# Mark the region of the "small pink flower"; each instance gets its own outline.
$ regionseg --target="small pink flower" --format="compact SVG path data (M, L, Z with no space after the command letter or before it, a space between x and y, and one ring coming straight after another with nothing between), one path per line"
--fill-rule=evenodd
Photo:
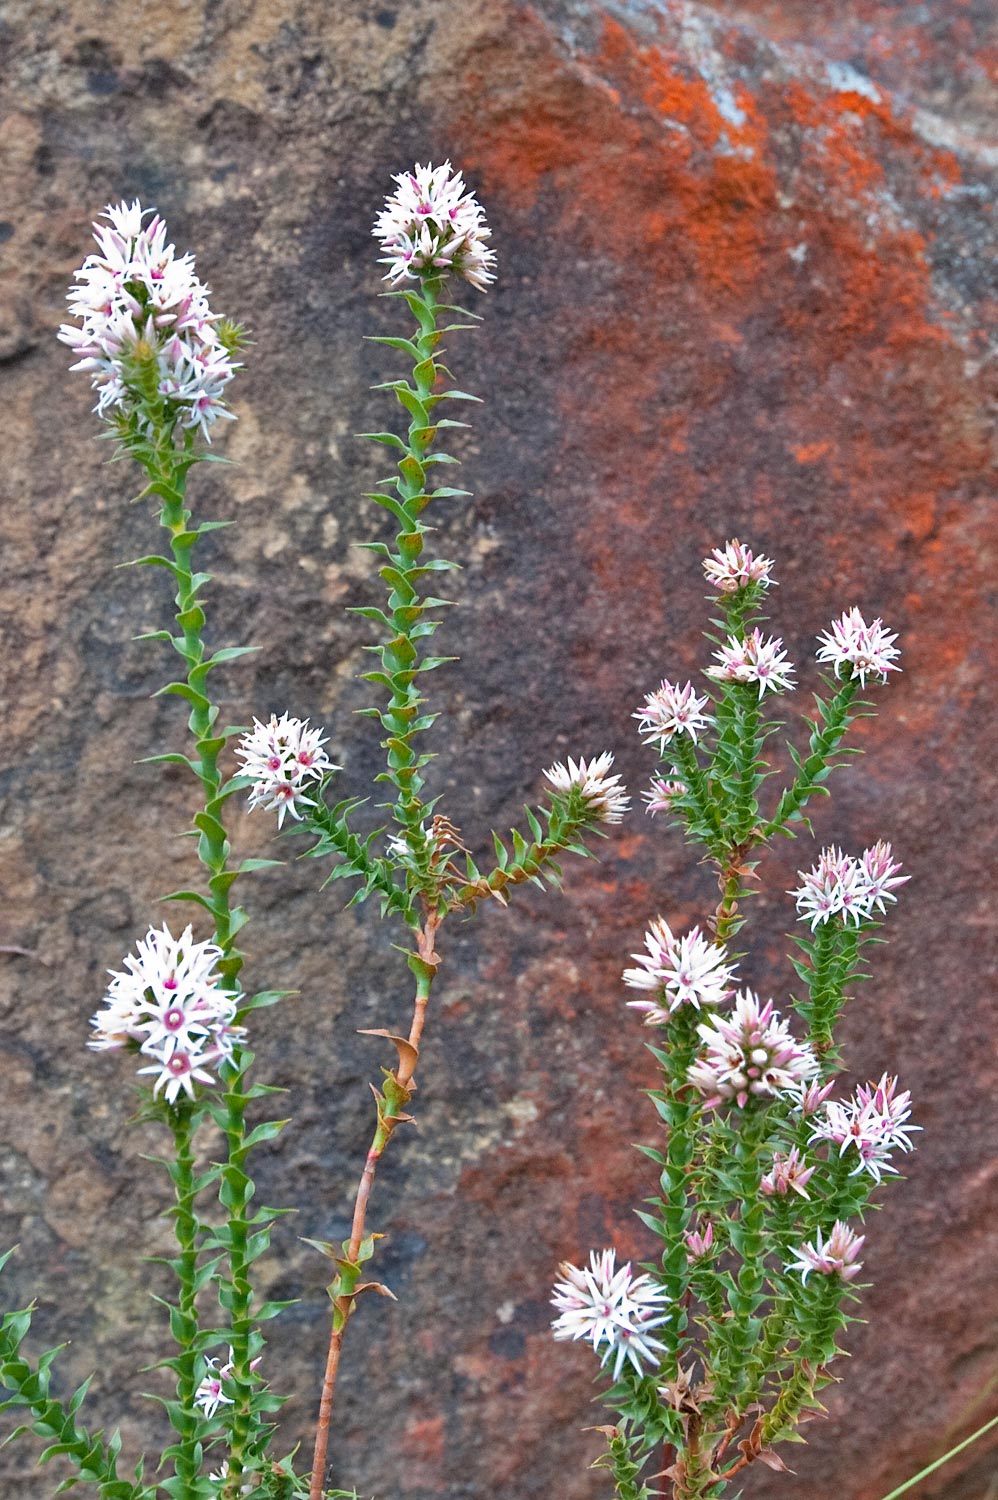
M629 799L618 775L608 775L614 759L612 752L606 752L588 761L581 757L578 764L568 757L567 764L557 763L543 773L557 795L568 798L575 792L581 800L585 813L594 821L619 824L629 808Z
M241 774L253 779L247 804L250 812L259 806L278 812L278 826L282 827L286 812L299 821L304 816L300 808L311 806L310 798L304 794L313 790L324 777L341 768L332 764L323 747L326 738L321 729L309 727L309 723L285 713L279 718L274 714L266 724L254 719L254 728L241 738L235 753L244 763Z
M645 1363L654 1365L666 1346L650 1332L669 1320L669 1315L662 1312L661 1305L667 1298L667 1291L646 1274L634 1276L630 1262L617 1269L615 1251L591 1252L589 1267L579 1268L565 1261L559 1267L560 1280L555 1286L551 1304L560 1312L552 1327L555 1339L588 1339L597 1353L605 1345L601 1360L603 1366L613 1360L613 1377L617 1380L626 1360L641 1375Z
M761 1180L760 1187L763 1194L767 1196L786 1196L791 1190L808 1201L810 1196L806 1190L806 1185L817 1166L806 1166L796 1146L788 1154L775 1152L771 1169Z
M732 681L750 685L758 685L760 700L768 688L776 693L793 690L792 678L794 669L782 647L782 640L774 637L764 641L760 630L754 629L742 641L733 635L729 637L727 643L714 653L718 665L705 668L706 675L718 681Z
M628 1002L630 1007L646 1013L646 1024L661 1025L684 1003L698 1008L722 1004L733 993L732 980L735 967L728 962L725 947L708 941L697 925L681 938L676 937L665 920L659 916L650 926L645 935L646 953L633 954L638 967L624 971L624 983L631 987L655 992L658 997L655 1001L643 1000Z
M755 555L735 538L725 543L724 549L715 548L709 557L704 560L703 568L707 581L721 593L731 593L754 584L764 589L774 582L770 577L773 560Z
M709 698L695 694L692 682L681 688L664 679L658 689L646 697L644 707L632 714L639 722L639 731L647 744L657 744L661 751L676 736L686 732L696 744L698 735L713 721L702 711L709 705Z
M705 1106L711 1108L732 1101L742 1108L753 1098L771 1098L794 1089L814 1076L818 1069L818 1062L809 1045L796 1040L774 1009L772 999L762 1005L750 989L739 992L731 1016L716 1015L697 1029L707 1051L689 1068L688 1080L705 1098Z
M646 804L646 812L652 816L659 812L671 811L675 800L686 795L688 788L681 780L653 777L647 790L641 794Z
M857 677L865 689L867 675L876 676L886 684L888 672L901 670L895 663L900 652L894 645L898 634L887 631L879 617L868 626L858 608L853 608L834 621L829 630L818 637L821 648L817 654L817 661L832 665L836 676L842 678L844 670L848 677Z
M866 1238L857 1235L842 1221L837 1220L826 1242L819 1230L814 1241L802 1244L799 1249L798 1259L787 1264L786 1271L801 1270L802 1281L806 1283L809 1273L816 1272L823 1275L839 1275L844 1280L850 1280L856 1277L861 1269L861 1264L857 1258Z
M414 171L401 173L393 177L397 187L378 216L373 232L385 253L380 260L389 267L385 279L395 284L406 278L425 274L453 272L484 292L494 279L495 253L486 245L491 234L481 206L448 161L440 167L416 165Z
M908 1124L911 1097L908 1091L897 1092L898 1079L884 1074L878 1083L859 1087L851 1099L844 1101L828 1101L822 1114L813 1119L811 1142L826 1141L838 1146L841 1157L852 1147L858 1160L850 1176L866 1171L878 1184L884 1174L896 1175L897 1169L891 1163L892 1152L897 1149L907 1152L915 1149L909 1134L920 1127Z
M683 1236L689 1255L695 1259L704 1259L710 1256L714 1242L713 1225L708 1220L704 1230L689 1231Z

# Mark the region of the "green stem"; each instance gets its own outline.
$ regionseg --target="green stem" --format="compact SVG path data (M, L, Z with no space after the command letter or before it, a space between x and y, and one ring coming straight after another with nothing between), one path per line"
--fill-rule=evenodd
M174 1228L179 1252L174 1262L178 1284L178 1304L171 1312L171 1330L181 1352L176 1361L176 1406L170 1408L170 1416L179 1439L171 1451L176 1477L185 1486L197 1479L201 1466L201 1454L197 1439L198 1414L195 1406L198 1322L196 1303L199 1224L195 1206L196 1189L193 1141L197 1123L188 1103L177 1103L170 1119L174 1140L174 1159L171 1170L175 1193Z
M632 1457L630 1444L626 1435L618 1429L608 1434L608 1451L606 1457L609 1461L605 1466L610 1468L613 1474L616 1500L650 1500L651 1492L648 1487L640 1478L640 1472L643 1464Z
M765 1262L768 1245L765 1204L760 1187L763 1171L763 1146L770 1128L766 1108L749 1103L743 1112L734 1137L728 1171L738 1193L739 1218L730 1228L731 1245L739 1261L737 1272L729 1274L727 1296L730 1318L710 1329L706 1360L714 1379L714 1387L706 1411L716 1415L737 1400L748 1378L748 1372L763 1325L758 1313L765 1299Z
M816 1275L816 1284L809 1288L809 1303L799 1329L801 1345L794 1355L794 1371L782 1384L778 1398L770 1411L763 1419L759 1445L766 1448L796 1426L800 1416L807 1408L817 1405L816 1390L825 1383L824 1370L838 1352L836 1338L844 1320L841 1308L843 1285L840 1277L833 1275Z
M396 494L380 493L371 497L393 514L399 524L394 551L381 542L366 545L386 559L380 574L390 588L386 612L374 608L356 611L381 623L390 636L379 648L381 671L365 675L389 691L388 708L374 711L386 732L387 770L384 777L397 788L393 816L402 829L416 868L413 877L415 888L432 899L435 880L432 869L434 850L422 823L427 810L422 797L424 783L421 771L429 757L416 751L415 737L431 726L437 715L422 712L421 675L442 664L443 658L422 655L422 641L434 633L439 622L425 618L426 610L448 602L421 594L424 577L455 566L444 559L423 560L424 541L429 529L420 517L433 499L465 493L447 488L427 489L430 466L456 461L447 454L430 450L440 427L465 425L434 416L436 404L455 393L433 393L444 367L437 362L440 278L424 276L417 291L392 294L404 296L419 324L414 339L403 342L413 358L412 380L386 383L411 417L405 441L389 433L369 435L402 451L397 475L385 486Z
M695 1153L694 1123L700 1106L699 1096L687 1081L687 1073L698 1051L697 1012L691 1005L681 1005L671 1018L665 1033L665 1048L651 1048L664 1071L664 1088L651 1094L666 1128L658 1205L658 1213L664 1245L660 1283L668 1292L668 1306L674 1310L671 1319L656 1333L668 1349L658 1372L663 1383L670 1385L677 1379L683 1348L688 1343L686 1302L692 1271L684 1236L689 1228L692 1215L690 1204L690 1175Z
M203 811L196 815L198 857L207 872L210 898L206 903L214 921L214 941L223 953L217 964L224 987L236 995L243 956L235 947L236 935L245 920L245 913L231 905L229 892L236 875L229 868L230 847L224 823L225 792L217 760L227 740L214 732L219 712L208 692L208 675L214 662L206 657L203 636L205 614L197 598L209 575L193 571L193 556L200 532L188 529L191 513L186 506L186 477L195 457L190 447L179 453L168 436L156 449L156 462L146 464L153 492L162 500L160 522L169 535L173 576L176 582L175 615L180 634L170 638L186 669L183 695L191 706L188 722L198 756L191 764L203 792ZM229 1479L225 1495L238 1495L246 1457L255 1430L252 1408L252 1291L248 1275L249 1227L247 1209L253 1187L243 1170L246 1156L245 1077L252 1055L236 1044L230 1064L221 1066L228 1079L224 1103L228 1156L221 1173L221 1201L228 1215L224 1244L228 1274L220 1270L217 1276L220 1301L230 1316L229 1339L235 1400L227 1412L230 1430ZM185 1234L180 1257L185 1276L195 1276L201 1228L194 1211L192 1186L188 1212L176 1221ZM177 1476L186 1484L200 1469L193 1459L193 1438L188 1433L175 1458ZM185 1372L183 1394L178 1381L178 1398L195 1416L192 1360L190 1378ZM192 1341L199 1329L193 1294L182 1308L185 1329L190 1324ZM179 1142L178 1151L190 1152L191 1141ZM193 1185L193 1156L189 1179Z
M704 831L704 841L712 854L722 858L725 838L719 814L709 787L707 776L699 760L692 740L686 733L678 732L666 746L667 754L679 776L687 788L687 794Z
M759 809L755 794L757 789L760 745L760 703L758 695L751 685L737 684L732 686L736 704L734 767L737 778L737 788L731 811L731 843L736 846L744 846L756 830Z
M799 970L808 986L808 999L796 1003L796 1007L808 1024L810 1041L822 1065L822 1076L828 1078L840 1068L840 1053L834 1039L835 1030L842 1007L847 997L845 987L857 971L859 936L857 930L836 916L818 924L814 937L806 947L811 961L810 967Z
M785 831L789 823L800 820L805 806L827 776L830 760L856 716L850 711L859 689L859 679L849 678L841 684L829 701L818 700L820 722L813 721L808 757L800 763L798 773L790 787L784 790L774 816L762 831L761 840L769 840L775 833Z
M885 1496L882 1500L897 1500L912 1489L916 1485L936 1471L998 1425L998 1415L990 1420L938 1459L928 1465L908 1480Z
M259 1427L253 1408L254 1377L249 1366L262 1341L254 1326L253 1309L254 1296L250 1273L255 1248L249 1225L249 1205L255 1188L245 1169L247 1154L245 1112L251 1095L245 1093L245 1078L253 1056L244 1050L233 1061L224 1100L223 1126L228 1146L219 1199L228 1214L225 1241L229 1275L219 1283L219 1299L228 1316L228 1336L231 1349L233 1404L228 1410L229 1440L228 1479L222 1494L229 1500L238 1497ZM266 1227L259 1232L266 1238Z

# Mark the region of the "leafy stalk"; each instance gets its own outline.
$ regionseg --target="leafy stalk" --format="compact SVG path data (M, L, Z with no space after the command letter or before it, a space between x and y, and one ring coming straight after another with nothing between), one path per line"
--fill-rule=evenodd
M790 749L797 771L794 781L782 794L774 816L765 826L761 837L767 841L777 833L790 833L789 825L803 820L804 810L812 796L826 791L823 784L832 768L832 758L836 753L847 754L852 752L840 751L841 741L851 725L866 707L857 701L859 679L852 676L833 686L832 696L826 700L816 695L817 718L810 722L809 755L803 760L791 745Z
M230 891L239 875L268 861L248 861L236 870L230 867L230 846L224 822L224 804L241 783L224 783L218 760L228 741L240 732L238 728L217 729L219 709L210 696L208 678L213 668L253 651L250 647L223 648L208 656L203 636L206 618L199 596L212 575L193 570L196 542L216 525L210 522L191 528L185 487L190 467L202 458L189 432L181 450L176 449L171 429L163 427L150 442L134 431L125 446L145 467L150 481L145 492L161 502L160 523L169 536L170 558L143 557L140 564L166 566L176 583L175 618L179 633L155 632L154 639L167 639L187 670L159 691L182 697L190 706L188 722L197 758L166 756L153 759L184 760L199 782L204 806L194 815L198 857L207 874L208 896L195 891L174 892L169 899L194 900L212 915L215 942L222 952L217 967L224 987L236 995L243 957L235 938L247 920L244 908L232 905ZM249 1453L261 1423L254 1409L254 1377L250 1368L259 1339L251 1320L252 1296L245 1253L250 1234L248 1210L251 1188L246 1172L245 1075L252 1056L236 1042L231 1061L219 1069L226 1082L223 1123L229 1155L219 1174L221 1204L227 1215L226 1235L210 1240L225 1251L214 1279L230 1324L224 1334L231 1348L233 1402L227 1412L230 1436L226 1496L237 1496ZM177 1185L177 1228L190 1232L178 1260L181 1278L181 1322L188 1348L198 1335L198 1312L190 1289L207 1231L194 1216L192 1193L181 1208L181 1187ZM178 1372L177 1407L173 1414L180 1436L174 1457L177 1480L183 1487L200 1469L201 1453L196 1438L192 1357ZM191 1139L177 1137L178 1161L191 1150Z

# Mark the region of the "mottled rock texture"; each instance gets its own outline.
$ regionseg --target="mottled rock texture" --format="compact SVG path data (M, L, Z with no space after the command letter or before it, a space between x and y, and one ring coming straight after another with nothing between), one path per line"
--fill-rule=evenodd
M8 0L3 17L4 262L0 322L5 426L3 900L3 963L0 1241L22 1243L8 1295L39 1296L39 1336L72 1342L61 1363L67 1385L97 1368L92 1408L135 1449L164 1435L139 1369L158 1349L147 1293L158 1275L124 1256L166 1244L154 1135L127 1127L128 1068L82 1050L102 978L190 871L187 783L135 762L181 739L177 701L150 700L166 661L131 636L164 620L162 580L115 566L149 548L155 527L123 467L104 468L85 387L52 337L95 210L123 194L156 203L212 285L218 307L251 323L256 342L234 394L240 417L225 446L239 466L195 475L198 511L239 522L212 544L214 638L264 647L225 681L233 716L283 707L322 718L356 789L377 769L376 736L358 717L366 626L342 607L377 598L369 555L350 548L382 524L360 500L379 463L351 434L386 420L372 385L391 365L361 334L396 330L394 305L379 303L368 228L391 173L417 157L458 161L486 202L502 267L482 332L451 347L461 384L488 397L462 453L475 499L443 522L442 547L464 562L446 644L462 655L434 684L452 703L435 734L437 781L471 844L513 819L552 757L611 744L634 784L650 770L628 715L661 674L695 671L702 604L697 559L733 533L778 557L780 627L799 661L831 614L856 602L902 630L906 665L817 830L852 849L889 835L913 875L875 975L847 1017L848 1057L860 1078L895 1066L915 1091L923 1134L909 1177L870 1226L868 1322L851 1330L853 1359L789 1477L754 1475L747 1497L873 1500L985 1416L996 1371L994 1045L994 528L996 25L991 0L718 0L718 4L361 0ZM639 816L556 899L531 893L450 932L421 1072L418 1132L396 1142L374 1201L383 1273L401 1302L365 1304L349 1331L335 1475L384 1500L597 1500L589 1357L549 1341L546 1295L558 1259L612 1241L628 1253L647 1248L630 1208L651 1184L631 1141L653 1138L649 1060L622 1006L619 970L654 912L685 922L703 913L710 884L673 836ZM338 913L339 888L318 895L315 867L290 865L250 889L252 982L300 989L295 1007L262 1021L258 1053L297 1119L280 1148L261 1155L262 1201L296 1205L265 1264L268 1294L302 1299L272 1332L266 1372L297 1395L284 1414L289 1443L308 1434L326 1331L323 1265L295 1236L341 1236L368 1129L378 1046L355 1029L402 1019L408 986L372 911ZM768 858L751 978L779 994L795 849ZM995 1496L995 1460L981 1447L923 1487L925 1500ZM55 1484L23 1442L0 1454L2 1494L42 1500ZM264 825L241 821L239 848L263 853Z

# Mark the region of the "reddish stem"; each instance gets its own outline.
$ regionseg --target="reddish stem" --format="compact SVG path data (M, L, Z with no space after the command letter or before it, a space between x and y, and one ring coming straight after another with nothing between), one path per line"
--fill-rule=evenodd
M353 1300L351 1295L337 1299L336 1306L339 1317L335 1321L331 1333L321 1395L308 1500L322 1500L325 1475L330 1421L343 1337ZM357 1263L364 1237L367 1207L379 1161L399 1121L397 1117L379 1115L378 1127L367 1155L356 1196L349 1245L344 1259ZM402 1089L411 1089L428 1000L429 986L419 985L414 1000L413 1016L408 1039L411 1051L401 1056L395 1076ZM433 945L440 917L431 911L417 936L417 947L420 959L434 970L440 962Z

